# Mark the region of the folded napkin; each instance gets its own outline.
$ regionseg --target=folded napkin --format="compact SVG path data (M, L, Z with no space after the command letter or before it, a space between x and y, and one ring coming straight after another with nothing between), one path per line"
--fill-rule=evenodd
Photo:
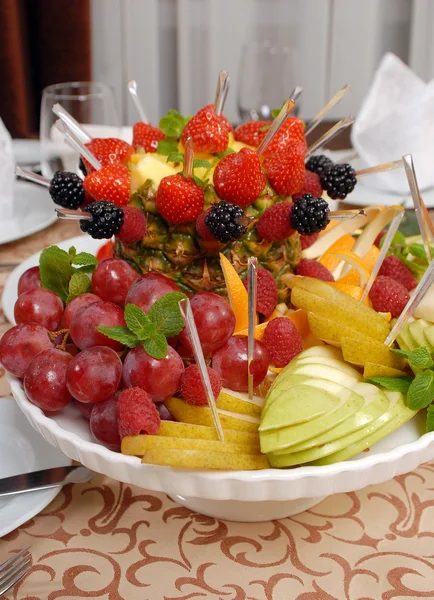
M427 84L393 53L387 53L382 59L376 72L370 89L363 103L352 129L352 143L362 159L370 166L398 159L407 154L412 154L419 184L421 190L434 187L434 79ZM406 195L410 192L403 168L393 171L365 177L362 182L367 186L402 195Z
M2 220L11 218L13 210L13 190L15 178L14 170L15 168L15 164L11 137L3 122L0 117L0 214Z

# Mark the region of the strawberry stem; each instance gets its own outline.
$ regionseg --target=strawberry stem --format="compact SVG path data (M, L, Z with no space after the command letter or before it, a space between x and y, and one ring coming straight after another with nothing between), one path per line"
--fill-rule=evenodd
M295 102L290 98L283 106L278 116L274 120L266 135L256 151L257 156L260 157L269 145L276 135L290 114L296 106Z
M214 108L217 115L221 115L227 95L229 88L229 77L227 71L220 71L219 73L214 104Z
M183 174L186 178L190 178L192 175L193 169L194 151L193 142L191 138L192 137L188 137L185 143L184 164Z

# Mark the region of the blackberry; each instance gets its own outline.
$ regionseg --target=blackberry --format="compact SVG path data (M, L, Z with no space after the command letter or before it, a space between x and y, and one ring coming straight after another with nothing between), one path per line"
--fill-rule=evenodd
M222 201L217 204L212 205L209 213L205 219L205 223L212 235L220 242L226 243L239 238L247 231L247 225L242 221L248 219L241 208L237 205Z
M85 194L81 178L74 173L65 171L56 171L50 183L49 192L54 202L62 207L75 210L85 201Z
M321 198L316 197L311 194L304 194L301 198L296 200L293 205L290 219L292 227L302 235L311 235L324 229L327 225L329 221L329 207L327 202Z
M354 169L352 168L350 164L339 164L332 167L321 175L320 178L323 189L327 192L328 196L333 199L345 199L348 194L352 192L357 182Z
M81 172L82 173L84 177L88 175L87 170L84 162L81 156L79 159L78 167Z
M111 202L103 201L99 201L87 205L85 210L91 214L93 220L80 220L80 227L82 231L89 234L92 238L97 239L109 238L119 233L124 221L124 211Z
M306 165L306 169L320 175L324 173L334 165L331 159L324 155L314 155L308 159Z

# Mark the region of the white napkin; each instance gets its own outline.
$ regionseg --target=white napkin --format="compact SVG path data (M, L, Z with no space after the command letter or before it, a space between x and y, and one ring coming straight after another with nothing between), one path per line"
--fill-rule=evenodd
M382 59L376 72L370 89L363 103L352 130L352 144L362 159L370 166L398 159L407 154L412 154L418 181L421 190L434 187L434 79L427 84L393 53L387 53ZM363 177L363 183L367 186L402 195L410 194L404 169Z
M15 164L11 137L1 118L0 119L0 216L1 220L11 218L13 210L13 190L15 178L14 170L15 168Z

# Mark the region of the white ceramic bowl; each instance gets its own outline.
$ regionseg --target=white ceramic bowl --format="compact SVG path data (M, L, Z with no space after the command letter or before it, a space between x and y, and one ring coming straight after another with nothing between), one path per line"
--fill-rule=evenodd
M354 459L328 466L316 467L307 466L284 470L270 469L259 471L228 471L194 470L146 465L141 463L140 459L113 452L93 441L87 422L81 416L76 408L69 406L64 411L49 417L29 401L19 380L10 375L11 388L19 406L34 428L50 443L58 448L70 458L80 462L88 468L129 484L152 490L165 492L177 502L193 510L219 518L238 521L261 521L281 518L303 511L317 503L323 498L332 494L360 489L368 485L383 482L414 469L422 463L434 458L434 433L422 435L424 424L424 415L419 415L374 446L369 452L363 453Z

